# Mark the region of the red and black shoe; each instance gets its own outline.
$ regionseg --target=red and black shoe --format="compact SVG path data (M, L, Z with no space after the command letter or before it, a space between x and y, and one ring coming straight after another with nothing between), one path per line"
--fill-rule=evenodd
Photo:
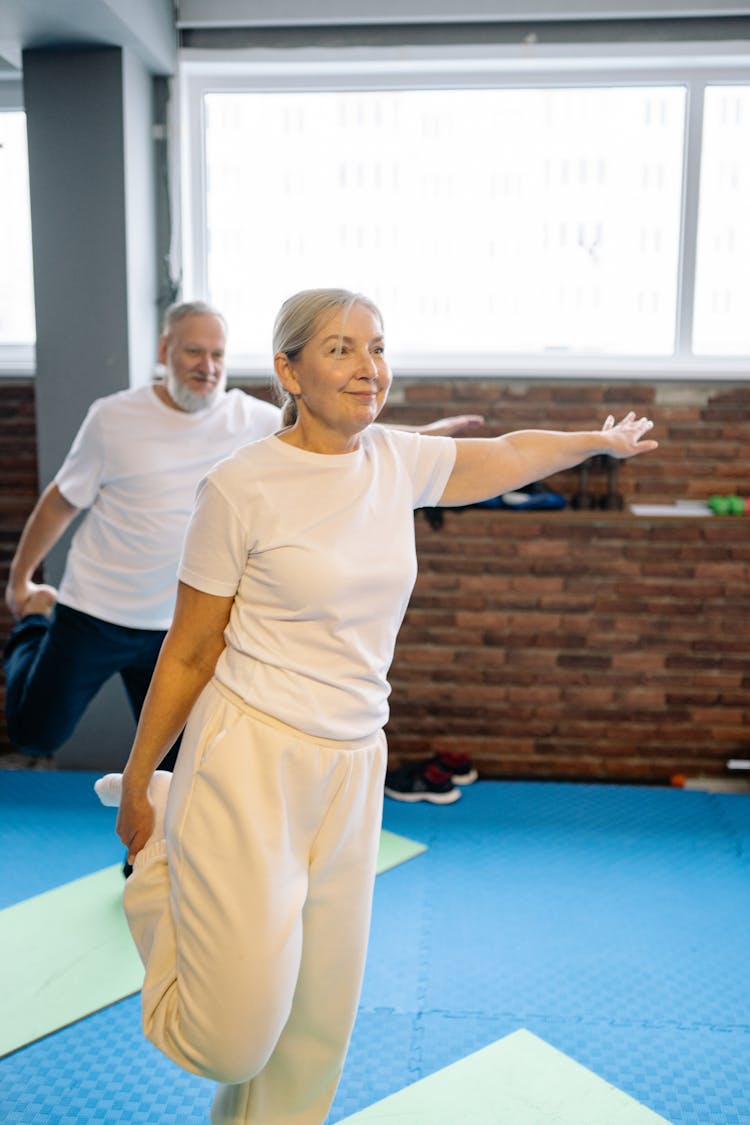
M451 776L454 785L465 786L473 783L478 777L478 773L470 757L464 754L446 752L438 754L429 760Z
M434 761L407 764L386 773L384 793L393 799L408 802L426 801L437 804L451 804L460 798L461 792L454 784L450 773L438 766Z

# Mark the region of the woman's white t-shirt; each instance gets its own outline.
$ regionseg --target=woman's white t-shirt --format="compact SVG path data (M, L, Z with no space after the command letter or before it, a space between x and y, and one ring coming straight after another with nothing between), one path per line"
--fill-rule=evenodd
M209 594L236 597L225 636L227 644L215 670L218 680L252 706L314 736L342 740L365 737L385 724L388 717L388 673L398 632L417 575L413 509L438 502L456 462L454 439L391 430L375 425L365 430L355 453L327 456L298 449L273 436L243 448L211 471L199 490L178 574L184 583Z

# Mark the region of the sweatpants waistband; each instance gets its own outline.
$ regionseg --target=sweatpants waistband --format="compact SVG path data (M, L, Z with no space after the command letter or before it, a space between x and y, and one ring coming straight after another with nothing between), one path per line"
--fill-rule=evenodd
M215 678L210 681L211 686L233 706L258 722L283 733L292 738L305 741L320 747L325 747L336 750L356 750L369 748L382 734L382 728L377 728L369 735L363 738L340 740L336 740L318 736L294 727L270 715L255 708Z

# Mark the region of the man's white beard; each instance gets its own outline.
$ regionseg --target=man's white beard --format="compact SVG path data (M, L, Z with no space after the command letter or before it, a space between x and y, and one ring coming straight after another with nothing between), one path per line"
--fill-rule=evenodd
M166 370L165 375L165 386L169 395L175 404L184 411L192 413L206 410L213 406L224 389L224 378L222 377L211 392L203 394L193 391L177 378L171 370Z

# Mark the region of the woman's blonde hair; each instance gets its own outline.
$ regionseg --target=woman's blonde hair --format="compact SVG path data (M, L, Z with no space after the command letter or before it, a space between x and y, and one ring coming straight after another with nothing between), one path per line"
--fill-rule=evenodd
M323 318L341 308L348 312L354 304L363 304L375 315L382 328L383 320L380 311L370 299L359 293L340 288L317 288L298 292L283 303L276 318L273 335L273 354L283 353L290 360L295 359L310 340L314 337ZM282 412L282 426L294 425L297 417L297 399L277 381L277 395Z

